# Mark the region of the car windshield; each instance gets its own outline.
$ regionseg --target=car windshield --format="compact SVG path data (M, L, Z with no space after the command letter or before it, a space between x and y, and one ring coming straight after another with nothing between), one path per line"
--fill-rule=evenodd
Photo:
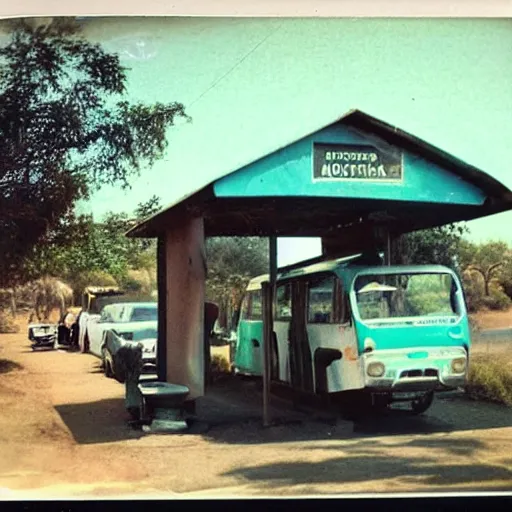
M356 278L354 285L356 296L356 307L362 320L430 316L456 316L460 313L456 295L457 287L453 277L447 273L409 273L406 274L362 275Z
M134 331L133 334L133 341L152 340L156 339L157 337L157 330L155 329L144 329L142 330Z
M138 307L134 308L130 317L130 321L134 322L143 321L155 321L159 318L157 316L158 312L156 306L154 307Z

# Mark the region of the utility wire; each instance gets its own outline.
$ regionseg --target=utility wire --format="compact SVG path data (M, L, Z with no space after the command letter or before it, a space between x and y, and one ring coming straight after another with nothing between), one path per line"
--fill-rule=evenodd
M263 44L280 29L284 22L281 22L278 27L271 32L266 36L258 43L245 55L237 62L225 73L221 77L217 79L202 93L186 108L192 107L196 103L211 90L217 86L222 80L230 74L240 65L255 51Z

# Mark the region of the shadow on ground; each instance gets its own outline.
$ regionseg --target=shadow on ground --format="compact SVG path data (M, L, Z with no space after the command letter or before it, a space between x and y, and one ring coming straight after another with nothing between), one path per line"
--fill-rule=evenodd
M141 437L144 433L132 429L128 424L129 417L125 409L125 402L123 398L114 398L97 401L78 404L67 404L54 407L72 434L76 442L80 444L105 443L113 442L130 439L135 439Z
M0 374L7 373L14 371L23 369L22 365L14 361L6 359L0 359Z
M428 434L508 427L512 426L512 409L497 405L460 399L438 399L425 415L414 416L406 411L394 410L384 415L367 416L355 422L345 420L339 415L299 411L293 408L292 404L273 398L271 402L271 427L263 428L261 395L258 384L253 382L236 380L211 386L206 395L197 400L196 421L192 421L190 430L177 435L202 435L213 442L232 444L248 444L281 443L314 440L355 439L383 437L387 438L399 435L425 435L425 440L417 439L414 443L430 443ZM146 434L129 426L123 397L86 403L61 405L56 408L78 443L101 443L141 437ZM471 449L469 445L460 446L456 443L449 445L453 455L461 455Z
M249 444L330 439L342 439L368 437L388 437L398 435L423 435L461 431L512 427L512 409L499 405L469 400L463 396L451 395L437 397L431 409L422 415L416 416L405 410L391 410L383 415L368 415L354 422L344 420L340 414L323 414L316 412L299 412L289 403L273 401L270 419L275 420L276 425L265 429L262 424L262 410L261 393L257 384L249 381L239 381L236 386L227 384L213 389L204 397L203 408L199 407L198 413L211 425L206 436L215 442L237 444Z
M479 463L441 465L435 454L430 458L389 457L373 453L359 456L350 453L345 456L332 458L318 462L282 462L238 468L222 474L225 476L242 478L250 482L255 482L260 488L263 481L269 490L281 487L327 484L339 485L362 482L385 480L400 478L403 483L436 486L479 484L490 482L489 486L495 489L499 486L503 490L512 477L512 472L502 467ZM503 486L497 485L497 481L504 481Z

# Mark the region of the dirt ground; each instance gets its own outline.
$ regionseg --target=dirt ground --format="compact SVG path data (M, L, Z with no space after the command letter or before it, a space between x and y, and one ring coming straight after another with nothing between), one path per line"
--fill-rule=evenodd
M124 406L124 386L103 376L94 356L57 350L33 352L29 346L24 325L20 334L0 335L0 495L0 499L159 497L277 496L315 494L464 491L512 491L512 410L495 405L469 401L452 395L437 399L432 408L422 417L412 417L398 412L377 421L371 419L359 423L291 411L278 402L273 402L272 418L290 420L267 429L261 427L259 383L239 380L235 389L219 385L197 408L209 429L180 435L147 434L130 428ZM232 399L237 395L242 401L235 404Z
M490 329L499 329L512 328L512 307L506 311L480 311L470 316L476 321L479 328L483 330Z

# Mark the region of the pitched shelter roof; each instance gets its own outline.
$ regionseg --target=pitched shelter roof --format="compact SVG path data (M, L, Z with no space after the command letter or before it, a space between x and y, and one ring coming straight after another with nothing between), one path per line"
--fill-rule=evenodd
M179 225L185 217L203 215L206 236L235 236L239 235L280 236L338 236L363 227L384 226L397 234L486 216L512 209L512 192L496 179L481 170L426 142L398 128L358 110L351 110L337 120L239 169L235 170L189 194L130 229L126 235L133 237L157 237L174 225ZM355 144L359 147L373 147L383 151L407 156L406 160L401 156L403 170L402 181L393 183L373 180L317 180L309 174L314 166L312 154L316 143L323 144Z

